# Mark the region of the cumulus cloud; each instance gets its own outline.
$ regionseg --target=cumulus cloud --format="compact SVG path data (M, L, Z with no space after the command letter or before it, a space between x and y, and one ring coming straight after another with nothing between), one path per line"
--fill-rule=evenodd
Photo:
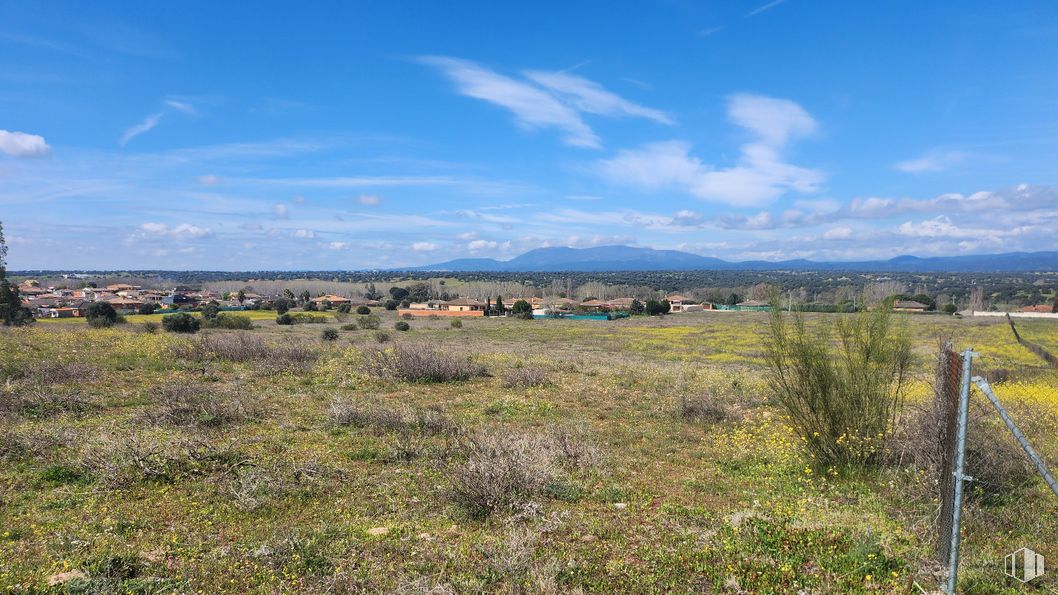
M485 240L473 240L467 244L467 249L472 252L488 249L494 249L498 247L499 243L495 241Z
M41 157L50 153L51 147L47 144L42 136L14 131L9 131L0 129L0 153L15 157Z
M582 118L583 113L613 117L640 117L671 125L672 119L662 111L642 106L614 94L594 81L564 72L526 71L524 79L505 76L469 60L440 56L420 57L421 62L436 67L456 84L461 94L500 106L513 113L517 124L526 129L539 129L554 128L563 132L565 143L576 147L598 148L602 145L600 139Z
M828 230L823 234L823 239L828 240L848 240L853 238L854 231L849 227L835 227Z
M416 252L427 252L436 250L440 247L436 244L431 242L414 242L411 247L412 250Z
M733 123L748 130L756 139L742 146L739 162L734 167L720 168L707 164L691 154L691 143L679 140L651 143L637 149L622 150L613 158L599 161L596 165L598 173L612 182L632 185L648 190L678 190L704 200L742 206L752 206L766 203L789 191L808 193L818 190L824 178L823 172L788 164L782 158L781 151L789 141L812 134L816 127L815 119L793 101L746 94L731 96L728 103L728 116Z
M370 206L377 205L381 203L381 198L375 195L362 194L357 199L360 204Z
M155 236L162 237L162 236L180 239L195 239L211 237L214 235L212 230L191 224L185 223L171 227L165 224L154 222L148 222L140 225L139 230L144 235Z
M351 245L347 242L335 241L327 244L328 249L336 251L345 250Z
M307 229L298 229L291 232L291 237L299 239L312 239L316 237L315 231Z

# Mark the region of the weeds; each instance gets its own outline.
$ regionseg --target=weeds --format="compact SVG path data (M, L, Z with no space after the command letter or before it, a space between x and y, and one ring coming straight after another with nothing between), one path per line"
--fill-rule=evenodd
M234 386L222 391L215 391L204 385L184 384L172 384L161 389L156 399L157 407L142 414L143 418L153 424L185 427L196 426L204 428L214 428L228 425L259 417L260 411L257 403Z

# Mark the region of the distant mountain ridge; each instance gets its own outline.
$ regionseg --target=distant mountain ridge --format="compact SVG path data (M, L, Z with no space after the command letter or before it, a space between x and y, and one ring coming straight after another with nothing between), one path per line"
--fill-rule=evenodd
M1000 254L970 255L935 257L898 256L888 260L844 262L820 262L801 259L782 261L749 261L735 262L674 250L658 250L650 248L617 245L586 248L552 247L535 249L506 261L484 258L464 258L431 265L393 269L411 271L493 272L559 272L572 271L595 272L654 270L818 270L877 272L1013 272L1058 271L1058 252L1016 252Z

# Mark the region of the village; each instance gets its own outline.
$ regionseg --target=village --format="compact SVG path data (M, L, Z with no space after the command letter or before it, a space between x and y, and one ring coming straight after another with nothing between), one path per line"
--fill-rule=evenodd
M440 317L518 316L524 318L560 318L588 320L611 320L637 314L651 315L711 311L721 312L766 311L770 309L769 301L760 299L733 299L725 303L715 303L675 293L651 298L620 297L604 299L589 296L579 300L562 295L500 295L483 299L445 294L448 299L421 299L397 288L389 295L340 295L320 292L314 296L307 291L296 294L288 288L265 295L247 289L223 292L178 285L169 289L150 288L124 283L111 283L99 288L89 281L76 289L61 285L44 285L35 279L25 279L16 286L23 305L37 318L81 318L86 316L90 305L96 302L107 302L119 315L167 313L196 311L209 304L226 311L257 310L275 310L281 313L297 307L309 311L349 311L361 308L383 308L396 311L403 318ZM1054 317L1053 304L1024 305L1010 312L965 310L957 312L951 307L938 308L924 295L911 300L898 295L893 304L893 311L908 313L941 313L980 316Z

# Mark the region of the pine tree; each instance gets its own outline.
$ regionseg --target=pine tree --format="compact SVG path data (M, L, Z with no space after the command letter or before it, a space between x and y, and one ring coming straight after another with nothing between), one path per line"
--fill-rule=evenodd
M495 308L496 312L501 316L505 314L505 308L501 296L498 296L496 301Z
M18 294L18 287L10 284L6 276L6 263L7 247L4 239L2 223L0 223L0 323L6 326L19 326L29 324L33 322L32 312L27 308L23 307Z

